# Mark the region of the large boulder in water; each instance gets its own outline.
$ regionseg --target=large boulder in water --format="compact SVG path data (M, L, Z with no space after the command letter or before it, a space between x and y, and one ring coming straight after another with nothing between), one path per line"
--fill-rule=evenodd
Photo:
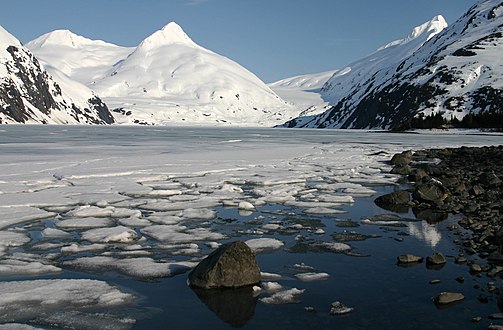
M190 286L207 289L218 288L237 288L256 284L260 282L260 270L256 260L256 255L244 241L237 241L232 243L226 244L221 246L200 262L190 273L188 277Z

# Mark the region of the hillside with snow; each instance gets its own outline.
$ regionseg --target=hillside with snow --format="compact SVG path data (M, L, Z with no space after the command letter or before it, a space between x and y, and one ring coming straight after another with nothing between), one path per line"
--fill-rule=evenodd
M114 120L107 107L95 93L83 85L72 80L55 70L57 77L52 77L27 48L23 47L19 41L0 26L0 124L11 123L89 124L112 124Z
M390 43L367 57L350 65L336 73L323 87L321 92L324 99L334 105L323 114L298 118L285 124L286 127L349 128L365 128L394 129L406 126L415 117L439 113L446 119L463 117L470 112L490 111L502 108L503 89L503 4L501 0L485 0L475 5L455 23L448 27L442 17L438 16L414 30L407 38Z
M321 113L325 111L330 107L329 103L322 98L320 94L321 89L331 76L332 77L338 70L333 70L319 73L300 75L284 79L267 85L284 100L296 108L299 112L301 116L313 115Z
M67 31L55 31L38 38L27 45L36 56L97 92L114 111L114 115L119 123L159 124L170 125L183 124L200 124L204 125L227 124L249 126L270 126L278 124L295 117L299 114L295 107L285 102L255 75L235 62L200 46L190 39L180 26L172 22L143 40L137 47L127 48L81 37Z

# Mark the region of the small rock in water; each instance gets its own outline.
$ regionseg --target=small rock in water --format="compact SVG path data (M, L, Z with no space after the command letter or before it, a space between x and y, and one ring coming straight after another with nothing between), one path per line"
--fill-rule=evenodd
M238 241L231 243L222 245L199 263L189 274L189 285L205 289L214 288L236 288L256 284L260 282L261 276L259 267L256 261L256 255L246 243L242 241Z
M433 279L435 280L432 280L428 283L433 284L437 284L441 283L441 281L437 279Z
M342 315L350 313L354 310L354 308L345 306L345 305L338 301L334 302L333 301L332 306L330 312L331 315Z
M463 257L459 257L455 258L455 263L458 264L463 264L467 262L467 259Z
M480 265L474 263L470 265L470 272L474 273L478 273L482 271L482 269Z
M487 329L490 330L503 330L503 325L498 325L492 324L490 325L489 325Z
M421 257L409 254L405 254L407 255L401 255L397 257L397 259L398 263L402 264L406 264L419 263L423 261L423 258Z
M446 261L445 257L442 253L438 252L430 256L427 257L427 262L428 264L437 265L441 265L446 263Z
M484 294L480 294L478 298L479 302L484 303L488 303L489 299L489 297Z
M460 283L464 283L465 280L463 276L460 276L456 278L456 281Z
M304 310L308 312L316 312L316 309L314 307L310 306L306 306L305 308L304 306Z
M488 317L491 319L495 319L499 320L503 319L503 313L496 313L492 314Z
M482 319L482 317L478 316L476 317L474 317L470 320L474 323L477 323L481 321Z
M438 305L446 305L464 300L464 295L460 293L452 292L441 292L435 299L435 303Z

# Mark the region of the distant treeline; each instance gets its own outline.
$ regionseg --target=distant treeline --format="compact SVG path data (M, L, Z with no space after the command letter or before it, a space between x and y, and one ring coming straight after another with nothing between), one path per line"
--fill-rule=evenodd
M471 112L467 114L460 120L454 117L450 119L445 119L442 113L440 112L434 114L426 115L422 114L396 126L394 130L400 131L412 129L453 128L472 128L493 129L499 131L503 131L503 110L492 110L488 111L483 111L476 114Z

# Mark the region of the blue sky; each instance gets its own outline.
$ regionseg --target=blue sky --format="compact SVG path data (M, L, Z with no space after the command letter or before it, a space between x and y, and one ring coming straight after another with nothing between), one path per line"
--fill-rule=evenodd
M195 42L213 51L231 58L250 70L267 83L299 74L319 72L339 68L370 53L379 47L393 40L405 37L414 27L440 14L451 24L473 5L477 0L246 0L16 0L5 1L0 12L0 24L24 43L54 29L68 29L77 34L93 39L98 39L124 46L135 46L152 33L172 21L176 21Z

